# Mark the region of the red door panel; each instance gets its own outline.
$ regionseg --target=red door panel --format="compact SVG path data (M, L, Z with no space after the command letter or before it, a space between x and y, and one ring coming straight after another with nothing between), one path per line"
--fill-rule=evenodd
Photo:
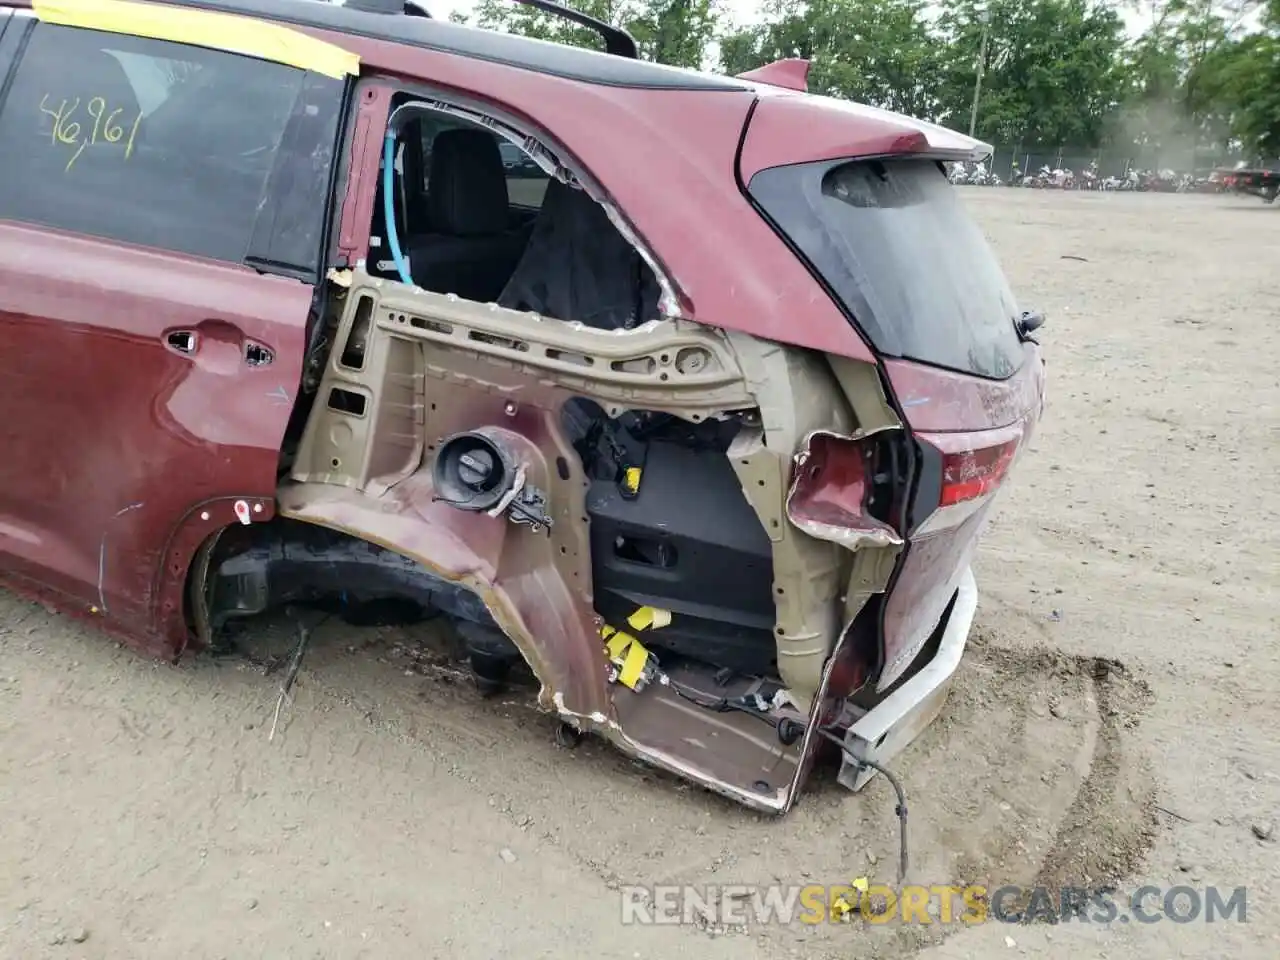
M0 562L6 570L36 581L131 632L150 633L154 628L154 597L166 545L182 518L208 500L221 497L274 498L279 451L299 382L313 287L296 281L260 275L248 269L0 221L0 444Z

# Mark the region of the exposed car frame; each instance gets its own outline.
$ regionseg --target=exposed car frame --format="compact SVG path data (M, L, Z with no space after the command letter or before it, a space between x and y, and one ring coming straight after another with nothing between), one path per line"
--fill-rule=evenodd
M289 277L175 260L154 290L156 335L171 352L228 337L245 356L230 397L263 413L237 423L236 458L188 497L167 487L163 515L150 495L86 506L75 523L97 533L97 570L54 556L4 578L167 658L211 646L228 621L328 590L385 591L449 611L474 634L473 657L512 644L541 682L540 704L569 724L757 810L788 811L828 739L843 743L841 782L855 789L929 724L940 709L972 624L977 595L968 560L994 494L1043 410L1043 371L1031 316L1008 317L1020 366L1006 378L979 377L880 354L817 269L748 189L757 174L797 164L908 157L926 164L983 156L989 147L939 127L869 108L803 96L803 65L774 65L746 79L705 75L637 61L622 32L601 25L609 56L414 17L298 0L172 0L163 7L269 25L329 47L347 84L322 273ZM586 398L610 420L636 413L674 418L687 425L730 423L736 433L715 461L759 524L770 568L776 675L736 674L652 654L648 637L670 627L671 611L640 601L629 617L603 616L592 601L601 548L586 517L604 506L562 422L566 405ZM632 328L606 330L419 288L406 273L396 239L392 183L397 125L417 111L452 115L518 145L553 182L593 200L655 280L655 311ZM15 284L0 313L40 315L50 285L68 283L63 309L85 310L94 297L125 298L143 270L138 252L0 221L0 261L19 248L43 255L39 276L0 269L0 284ZM479 450L507 485L482 511L443 494L467 452ZM197 474L220 443L210 437L173 457ZM224 382L185 375L211 409L229 398ZM388 240L401 278L379 274L369 252ZM0 72L13 55L10 30L0 33ZM123 428L153 438L155 427L136 416ZM191 320L214 308L226 316L209 329ZM125 470L122 491L152 482ZM598 130L622 123L623 135L600 137ZM0 2L3 19L27 3Z

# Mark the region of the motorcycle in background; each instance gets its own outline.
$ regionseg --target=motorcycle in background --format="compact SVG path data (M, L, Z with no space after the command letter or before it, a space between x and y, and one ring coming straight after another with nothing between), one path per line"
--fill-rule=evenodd
M979 186L999 186L1002 182L998 176L993 172L989 171L985 163L981 162L976 165L976 169L971 173L967 181L968 185Z
M954 185L981 186L999 186L1004 183L998 176L989 170L985 162L980 161L971 165L965 162L961 161L950 165L947 176L949 181Z

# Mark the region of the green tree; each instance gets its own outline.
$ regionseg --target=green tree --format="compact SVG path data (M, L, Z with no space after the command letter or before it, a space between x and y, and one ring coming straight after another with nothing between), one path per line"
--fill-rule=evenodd
M707 58L707 50L716 33L719 20L718 10L714 0L642 0L637 11L627 25L629 31L636 37L641 56L646 59L665 64L690 68L702 68Z
M976 133L980 138L1003 144L1097 145L1111 116L1124 99L1129 85L1123 55L1126 41L1122 18L1110 4L1081 0L950 0L939 17L938 28L947 48L939 87L940 121L956 129L967 130L985 26L987 38Z
M1149 0L1139 8L1149 20L1148 27L1130 49L1128 60L1131 89L1125 106L1115 118L1116 139L1163 151L1179 150L1189 159L1198 153L1221 154L1231 140L1236 107L1234 90L1239 86L1239 70L1252 43L1248 39L1248 25L1258 6L1258 0Z
M799 57L810 61L809 88L811 92L857 100L915 116L928 117L937 107L933 89L938 67L937 49L923 14L927 4L921 0L767 0L763 23L730 32L721 39L721 66L727 73L740 73L782 58Z
M598 35L569 21L510 0L480 0L467 23L487 29L503 31L537 39L594 49L602 49L603 45ZM615 26L622 26L630 19L635 5L633 0L576 0L572 5L582 12Z
M1241 139L1250 159L1266 163L1280 162L1280 0L1272 0L1262 21L1263 31L1244 37L1235 47L1234 55L1220 67L1216 77L1222 98L1232 105L1232 132Z
M635 37L641 58L665 64L695 68L703 64L708 46L714 37L717 21L716 0L572 0L574 8L616 27L624 28ZM599 50L603 48L602 40L593 31L531 7L506 0L480 0L472 16L458 18L459 22L544 40Z

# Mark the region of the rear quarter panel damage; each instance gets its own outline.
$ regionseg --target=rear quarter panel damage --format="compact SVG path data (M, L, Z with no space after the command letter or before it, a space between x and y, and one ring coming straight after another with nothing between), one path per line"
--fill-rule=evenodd
M585 506L587 479L561 419L563 405L574 397L592 399L613 416L628 410L661 410L694 422L735 411L754 410L758 427L742 431L728 453L748 498L774 546L778 666L802 721L820 708L831 654L849 616L847 602L860 548L895 546L878 529L856 544L811 537L787 520L786 493L792 482L792 453L823 427L848 435L856 430L856 416L826 357L685 321L659 321L625 332L599 331L416 290L355 272L345 292L331 353L290 479L278 492L281 514L355 535L410 557L441 578L465 585L480 597L535 671L542 685L540 704L576 724L600 732L626 750L757 808L778 812L789 807L807 764L804 744L783 745L758 719L698 709L659 685L638 693L609 683L600 630L592 602L590 542ZM526 470L530 483L548 492L553 525L540 533L482 513L463 512L438 499L430 469L441 439L473 430L500 431ZM359 369L343 366L343 346L360 311L371 318ZM327 407L326 399L334 388L358 391L368 399L360 417ZM814 504L818 491L805 489L800 501ZM698 363L672 362L698 352Z
M742 197L735 174L737 147L756 94L753 90L700 91L658 90L591 84L456 55L312 29L305 30L358 53L368 77L423 77L447 91L464 91L476 101L499 105L552 148L562 147L604 190L614 209L624 212L632 232L657 254L663 273L674 282L684 317L706 324L865 361L873 359L870 350L829 298L814 284L808 271ZM368 221L357 217L349 229L344 216L343 244L360 248ZM366 170L377 171L377 135L367 142ZM601 137L601 129L626 129L626 135Z
M1015 461L1027 450L1044 407L1045 368L1037 344L1027 342L1019 371L1006 380L989 380L900 360L886 360L885 367L909 424L919 440L946 455L1015 441ZM911 544L885 609L885 665L877 684L886 690L900 677L929 638L966 572L999 493L991 494L951 508L951 526L943 532L931 531L928 523L911 533ZM938 577L937 571L948 571L950 576ZM1007 478L1014 464L1003 474Z
M635 406L672 411L695 420L752 403L737 377L735 360L726 345L695 325L656 324L622 335L591 330L418 291L357 273L347 296L347 306L289 485L280 490L281 512L362 536L411 556L446 579L463 583L479 593L512 639L534 637L521 648L545 685L544 706L559 692L569 710L586 717L609 714L598 626L591 604L589 540L585 522L586 476L560 421L562 404L576 396L591 396L612 412ZM440 439L469 430L496 427L513 436L532 484L550 492L554 526L541 536L482 514L465 513L435 499L429 470ZM341 349L361 297L370 300L373 320L362 370L342 367ZM363 392L369 399L364 417L350 417L324 407L325 399L335 386ZM699 351L704 360L697 372L683 376L667 365L659 375L659 357L674 357L682 351Z

